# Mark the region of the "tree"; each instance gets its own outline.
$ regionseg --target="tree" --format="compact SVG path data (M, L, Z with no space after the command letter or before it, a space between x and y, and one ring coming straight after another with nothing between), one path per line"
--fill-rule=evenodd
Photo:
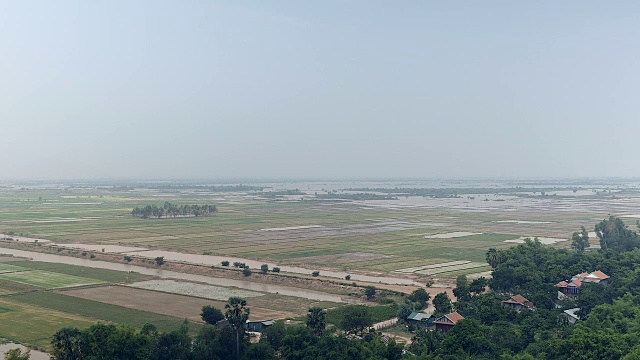
M370 299L374 297L376 293L376 288L373 286L366 286L365 289L364 294L366 295L367 299Z
M640 246L640 240L636 232L629 230L625 225L621 219L612 216L607 220L603 220L595 226L595 230L596 234L600 240L601 248L605 250L609 249L617 251L629 251Z
M266 328L263 332L260 338L260 342L265 342L269 344L273 348L277 350L282 346L283 339L285 338L287 331L283 321L276 321L273 325Z
M495 269L499 263L499 256L498 252L495 248L491 248L487 251L486 256L486 260L488 264L493 268L491 269Z
M319 307L313 307L308 310L306 322L307 327L311 329L317 335L321 335L324 331L326 327L326 311Z
M572 235L572 248L579 252L580 253L584 252L585 249L590 246L589 243L589 238L588 233L583 225L581 228L581 232L574 232Z
M351 275L346 275L345 278L345 280L350 280L351 279Z
M269 266L266 264L262 264L261 267L261 273L263 274L267 274L269 270Z
M5 355L5 360L29 360L30 358L30 350L27 350L23 353L21 349L17 348L16 349L12 349L6 352Z
M272 272L277 273L279 273L280 272L280 268L278 267L273 267L272 270Z
M252 272L249 267L246 267L242 270L242 274L246 277L250 276L252 273Z
M407 304L401 304L398 309L397 316L399 320L406 320L408 316L412 313L412 311L411 307Z
M442 292L437 294L432 301L435 308L436 312L441 313L447 313L451 312L452 308L452 304L450 299L447 293L446 292Z
M159 266L163 265L165 262L164 257L160 256L161 257L156 257L155 259L155 263Z
M480 277L480 278L473 280L469 286L469 291L477 295L483 292L484 292L486 286L487 286L488 281L485 277Z
M359 305L348 305L343 308L343 317L340 322L339 327L347 333L362 334L364 330L370 327L373 323L370 312L367 306Z
M221 265L226 267L229 266L230 262L225 260L226 261L222 261L221 264Z
M246 307L247 303L245 299L238 297L230 297L225 307L226 311L225 313L225 317L228 321L235 331L236 335L236 351L237 359L240 360L240 340L239 338L240 332L244 327L248 318L250 313L250 309Z
M52 346L52 357L56 360L68 360L83 359L83 347L82 332L76 328L66 327L61 329L54 334L51 342Z
M421 304L424 307L427 303L430 298L430 296L426 291L426 290L422 288L419 288L415 290L407 297L409 301Z
M313 271L312 274L313 277L318 277L320 274L320 272L318 271Z
M191 353L191 348L192 340L188 333L188 323L185 318L185 321L179 329L168 333L164 333L159 335L155 345L149 356L149 360L189 360Z
M456 297L458 302L459 301L463 301L461 302L468 301L470 298L470 294L469 285L467 279L465 275L459 275L456 279L456 288L453 289L453 293Z
M253 360L277 360L278 358L273 348L267 344L260 342L261 343L252 344L248 347L245 354L245 358Z
M209 305L207 305L202 307L201 317L203 321L204 321L209 324L214 325L219 321L225 318L225 317L221 310Z

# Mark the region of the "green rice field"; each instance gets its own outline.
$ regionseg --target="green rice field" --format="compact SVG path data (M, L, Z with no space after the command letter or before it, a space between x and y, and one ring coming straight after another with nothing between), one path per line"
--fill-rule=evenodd
M102 281L92 279L57 273L37 270L9 273L0 274L0 280L6 280L27 285L46 289L50 289L97 284L102 283Z

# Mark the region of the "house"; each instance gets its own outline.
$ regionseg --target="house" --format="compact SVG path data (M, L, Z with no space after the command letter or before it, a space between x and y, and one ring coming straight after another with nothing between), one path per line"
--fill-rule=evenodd
M610 277L601 271L595 271L591 273L584 273L578 274L572 277L571 281L561 281L554 286L558 288L558 299L563 299L567 297L576 298L579 296L579 289L583 283L594 283L602 285L607 285Z
M563 312L567 317L570 324L575 324L581 318L576 314L582 309L578 308L571 308L573 309L568 309Z
M574 276L571 280L577 280L583 283L595 283L603 285L607 285L610 277L601 271L595 271L589 274L583 273Z
M257 332L261 332L265 330L268 327L274 324L274 320L263 320L255 321L247 320L246 323L246 328L250 331Z
M534 305L533 303L522 296L523 295L512 295L509 299L502 301L503 307L509 308L517 311L521 311L523 309L533 309Z
M408 323L415 326L416 327L427 327L433 324L435 317L431 314L424 313L420 312L412 312L406 319Z
M434 323L436 327L436 330L441 331L446 333L452 329L458 321L465 319L458 312L454 312L443 316L435 320Z

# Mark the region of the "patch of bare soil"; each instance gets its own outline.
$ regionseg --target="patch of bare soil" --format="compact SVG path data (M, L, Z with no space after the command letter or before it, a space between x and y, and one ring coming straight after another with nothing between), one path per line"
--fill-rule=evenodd
M179 318L186 318L192 321L198 322L202 322L200 315L203 306L210 305L224 311L225 302L186 296L120 286L104 286L102 287L97 287L69 290L60 292L67 295L144 311L152 312ZM249 306L251 310L250 319L264 320L265 319L280 319L297 316L290 312L267 309L253 306ZM248 304L251 305L250 299Z

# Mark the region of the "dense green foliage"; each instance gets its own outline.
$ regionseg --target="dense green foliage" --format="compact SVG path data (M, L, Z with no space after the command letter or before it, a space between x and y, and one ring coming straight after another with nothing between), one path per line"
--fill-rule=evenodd
M437 332L418 330L410 349L419 359L463 359L467 358L494 359L502 358L541 359L635 359L640 353L640 252L637 234L625 227L619 219L611 218L595 226L604 251L584 252L585 248L573 247L577 251L555 249L542 245L538 240L527 240L524 244L504 250L489 250L486 260L494 266L493 278L488 282L493 292L482 293L480 284L469 283L463 276L457 279L455 293L459 300L454 304L457 311L465 317L446 336ZM601 270L611 277L609 285L583 283L578 300L557 300L557 290L553 285L576 274ZM501 294L520 294L535 303L536 309L517 312L502 307L500 302L508 297ZM571 326L562 310L580 306L582 320ZM582 239L584 231L576 234Z
M219 321L224 319L225 317L221 310L212 306L208 305L202 307L201 316L202 320L209 324L214 325Z
M52 342L54 360L88 359L175 360L236 360L234 329L230 326L219 328L207 324L195 337L190 336L186 324L181 329L168 333L158 333L152 326L146 327L140 331L131 328L112 325L98 324L82 331L74 328L64 328L56 333ZM352 340L340 335L316 335L312 329L301 326L285 326L281 323L276 323L263 334L259 343L249 343L246 333L241 334L239 359L256 360L286 359L291 360L316 359L339 360L398 360L402 358L402 347L392 341L386 346L378 334L366 334L362 340Z
M178 205L167 202L165 202L163 206L159 207L155 205L148 205L142 208L136 207L131 211L131 215L141 218L148 218L155 217L153 218L170 217L189 217L194 216L194 217L214 215L217 211L217 207L214 205Z

